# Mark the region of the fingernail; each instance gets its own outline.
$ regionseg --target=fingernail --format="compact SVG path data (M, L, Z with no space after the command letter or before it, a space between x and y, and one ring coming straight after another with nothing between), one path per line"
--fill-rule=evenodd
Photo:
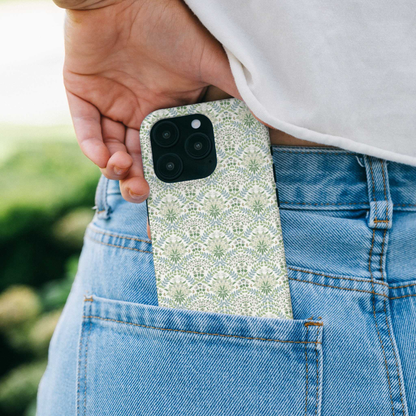
M143 199L143 195L137 194L133 192L130 190L129 189L129 193L131 197L132 198L138 200Z
M126 171L126 169L125 168L121 168L114 166L114 171L117 175L121 175L125 173Z

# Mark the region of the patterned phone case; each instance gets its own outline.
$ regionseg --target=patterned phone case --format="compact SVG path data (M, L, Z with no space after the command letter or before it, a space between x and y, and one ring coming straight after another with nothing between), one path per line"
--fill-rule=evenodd
M156 111L147 116L141 127L140 133L145 177L150 186L150 195L147 202L153 247L153 253L159 304L161 306L231 314L286 318L293 318L278 206L277 202L268 129L254 118L244 103L235 98ZM176 183L165 183L156 177L153 165L150 132L153 125L161 119L190 115L198 113L206 115L213 124L217 161L216 169L209 177Z

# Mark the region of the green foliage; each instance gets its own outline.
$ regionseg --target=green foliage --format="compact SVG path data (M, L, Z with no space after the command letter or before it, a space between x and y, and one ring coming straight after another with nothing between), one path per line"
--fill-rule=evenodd
M40 311L40 301L38 295L31 288L23 286L12 286L0 295L0 330L9 330L21 326L37 317Z
M81 207L77 208L70 212L55 224L53 231L56 239L69 245L73 247L79 247L82 245L84 233L86 227L93 218L93 211L88 208Z
M86 227L93 217L94 195L100 172L81 152L70 127L22 127L0 125L0 185L2 192L0 207L0 369L0 415L5 416L35 416L37 387L46 365L47 351L50 340L76 275L79 256Z
M12 412L24 411L26 408L36 397L38 385L46 367L46 361L37 361L35 362L21 365L13 370L5 377L0 382L0 407L6 411Z
M24 148L14 154L0 166L0 186L2 190L2 203L0 207L0 242L22 230L30 223L39 219L43 220L60 215L66 209L85 204L87 200L91 201L91 192L95 187L99 172L97 168L83 156L75 143L45 141L39 142L33 141L26 144Z
M45 284L43 288L40 291L44 311L49 311L63 307L68 296L74 280L76 273L78 265L78 256L74 256L69 258L66 264L66 273L63 278L54 280Z
M31 349L38 354L43 355L47 354L47 350L55 328L58 322L59 318L61 314L61 310L56 310L51 312L43 314L33 325L28 332L27 342Z
M0 162L0 189L2 189L2 201L0 205L0 252L2 268L0 272L0 291L13 284L23 284L38 287L44 283L61 277L65 272L64 265L67 258L79 252L82 242L83 229L93 216L94 194L100 171L81 152L74 137L69 141L67 128L60 136L56 128L47 131L48 138L44 140L37 138L40 128L24 129L0 126L0 149L7 149L8 157ZM14 142L11 150L9 142Z

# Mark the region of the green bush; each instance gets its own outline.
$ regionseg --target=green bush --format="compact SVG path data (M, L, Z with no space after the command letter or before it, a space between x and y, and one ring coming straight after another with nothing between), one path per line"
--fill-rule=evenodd
M48 311L59 309L63 307L68 296L76 274L78 265L78 256L76 255L67 260L66 266L66 273L63 278L54 280L45 284L39 291L42 302L43 310Z
M33 141L28 143L20 151L15 153L0 166L0 186L2 190L2 203L0 207L0 241L7 239L26 228L29 224L37 220L56 219L71 208L93 204L93 194L98 178L99 171L81 152L75 143L44 141L37 142Z
M45 370L46 366L46 361L37 361L32 363L22 365L16 368L0 381L0 407L5 412L20 412L26 409L36 397L38 385Z
M35 319L40 312L41 304L38 296L33 289L23 286L12 286L0 295L0 330L7 331L23 325Z
M94 195L100 172L82 153L77 144L71 127L20 127L0 125L0 185L2 192L0 208L0 339L0 415L5 416L35 416L37 386L46 366L47 350L52 334L71 288L76 272L85 229L93 216Z
M28 333L27 342L30 347L33 351L39 355L45 356L47 353L48 347L55 328L57 324L62 311L60 310L56 310L51 312L43 314L31 327Z
M36 137L40 129L34 129L34 136L24 140L25 136L32 133L32 129L18 129L20 135L9 127L3 135L0 127L0 150L4 148L8 157L0 162L0 187L2 191L2 202L0 206L0 248L1 258L0 292L12 284L22 284L38 287L44 283L62 277L65 272L64 265L69 257L79 252L82 244L82 230L93 215L94 195L100 172L98 168L82 154L73 136L71 141L61 139L58 131L45 129L49 139L41 140ZM11 141L15 144L13 148L6 144ZM66 137L68 133L66 128L62 136ZM90 209L90 217L86 214ZM51 139L56 135L56 140Z

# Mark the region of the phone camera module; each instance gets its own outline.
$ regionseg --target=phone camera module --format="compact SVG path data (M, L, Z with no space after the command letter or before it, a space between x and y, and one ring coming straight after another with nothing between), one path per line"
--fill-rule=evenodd
M183 167L183 163L180 157L176 154L170 153L171 154L166 154L159 158L157 162L157 169L159 174L162 179L170 181L176 179L182 173Z
M217 164L217 159L215 147L215 137L212 123L208 117L203 114L196 113L183 116L164 118L155 122L150 131L150 142L153 159L153 166L156 177L162 182L171 183L195 180L208 177L215 171Z
M201 159L206 157L210 153L212 145L211 146L211 141L208 136L202 133L195 133L187 138L185 145L185 150L187 154L191 157L195 159Z
M157 145L161 147L170 147L176 144L179 138L179 131L176 125L169 121L164 121L159 123L158 123L154 130L153 134L153 138Z

